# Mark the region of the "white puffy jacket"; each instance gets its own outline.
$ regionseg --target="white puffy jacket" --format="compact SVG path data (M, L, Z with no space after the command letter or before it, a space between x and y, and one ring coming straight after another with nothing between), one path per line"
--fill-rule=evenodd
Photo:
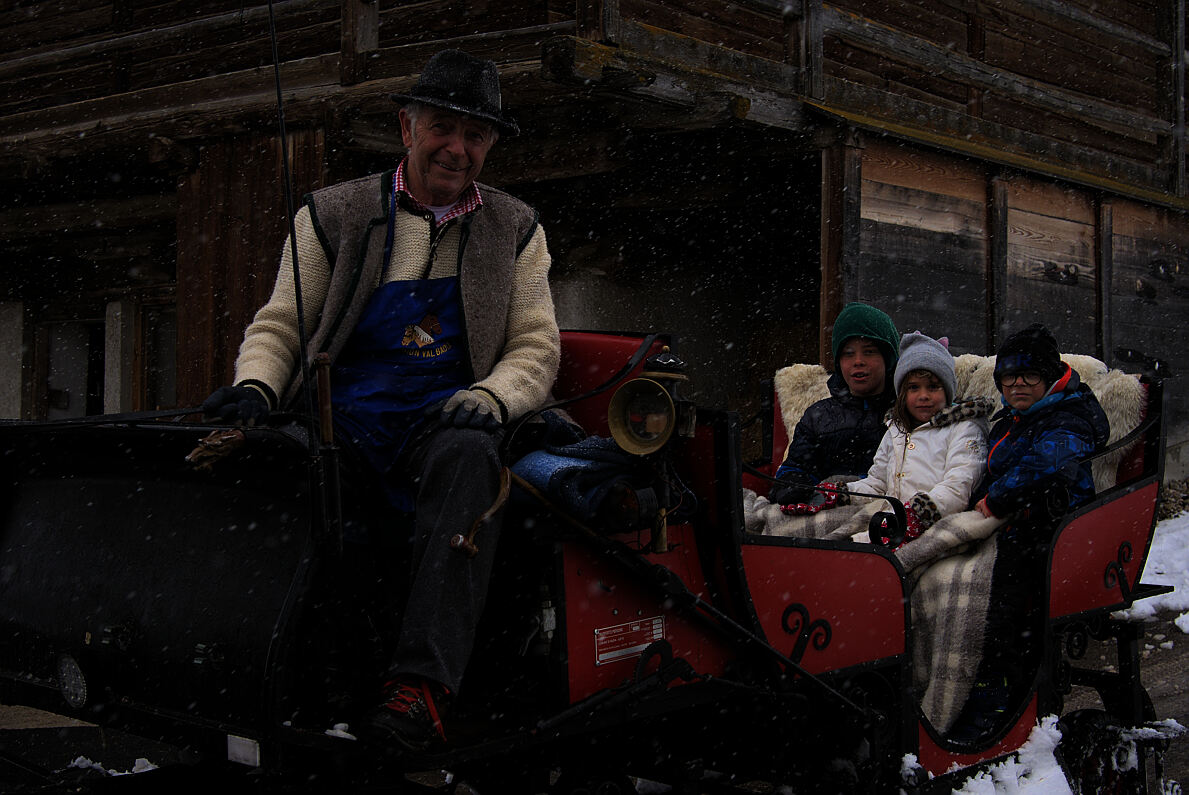
M914 500L914 509L920 513L923 506L932 509L939 517L966 509L972 492L986 472L988 417L994 408L993 401L981 398L952 405L941 410L928 422L907 433L890 421L865 478L846 485L853 492L891 496L907 504L915 495L923 493L932 504L921 506L922 500Z

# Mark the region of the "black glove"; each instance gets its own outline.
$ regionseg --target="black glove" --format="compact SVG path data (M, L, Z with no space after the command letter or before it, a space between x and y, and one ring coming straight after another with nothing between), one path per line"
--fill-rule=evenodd
M490 431L497 429L501 424L498 409L490 398L480 391L470 390L459 390L442 405L439 421L441 425L462 428L471 428Z
M798 479L794 481L781 479L773 482L770 488L768 498L770 503L778 505L786 505L810 502L815 492L813 484L805 483Z
M209 420L240 424L249 426L264 424L269 414L270 409L268 401L260 391L251 387L243 386L225 386L219 388L202 403L203 417Z

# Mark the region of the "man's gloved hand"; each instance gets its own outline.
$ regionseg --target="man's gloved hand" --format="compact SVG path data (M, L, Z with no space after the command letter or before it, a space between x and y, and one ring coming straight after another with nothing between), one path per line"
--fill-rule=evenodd
M768 498L770 503L778 505L796 504L809 502L813 495L815 490L813 486L799 481L783 480L776 480L770 487Z
M494 400L480 390L459 390L442 405L440 416L440 425L462 428L471 428L492 431L501 425L500 411Z
M219 388L202 403L204 418L213 421L232 422L249 426L264 424L270 412L268 400L259 390L246 386L225 386Z

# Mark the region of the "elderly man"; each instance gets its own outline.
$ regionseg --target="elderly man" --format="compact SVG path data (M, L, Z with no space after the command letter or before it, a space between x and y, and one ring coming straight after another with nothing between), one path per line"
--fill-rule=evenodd
M408 750L423 750L445 739L440 716L444 698L459 688L486 595L496 539L489 529L477 557L469 559L448 548L453 535L465 532L496 501L501 464L496 447L502 425L543 405L557 372L561 344L547 279L550 260L543 231L532 208L500 191L474 182L499 135L515 135L519 128L503 113L496 65L454 49L433 55L410 94L395 95L407 155L394 170L327 187L310 195L296 217L296 242L309 352L330 352L335 429L377 473L385 496L394 509L415 512L411 590L384 692L370 722L376 732ZM292 405L300 390L299 339L290 249L286 242L274 292L247 329L236 363L235 386L219 388L202 406L209 417L252 424L265 418L270 409Z

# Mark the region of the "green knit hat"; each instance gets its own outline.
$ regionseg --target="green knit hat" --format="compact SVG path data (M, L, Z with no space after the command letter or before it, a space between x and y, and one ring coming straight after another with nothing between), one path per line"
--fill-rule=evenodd
M900 335L890 317L883 312L871 306L858 302L851 302L845 306L836 319L832 331L832 358L837 361L840 350L848 339L858 337L870 339L878 345L885 359L886 367L889 371L893 370L897 361Z

